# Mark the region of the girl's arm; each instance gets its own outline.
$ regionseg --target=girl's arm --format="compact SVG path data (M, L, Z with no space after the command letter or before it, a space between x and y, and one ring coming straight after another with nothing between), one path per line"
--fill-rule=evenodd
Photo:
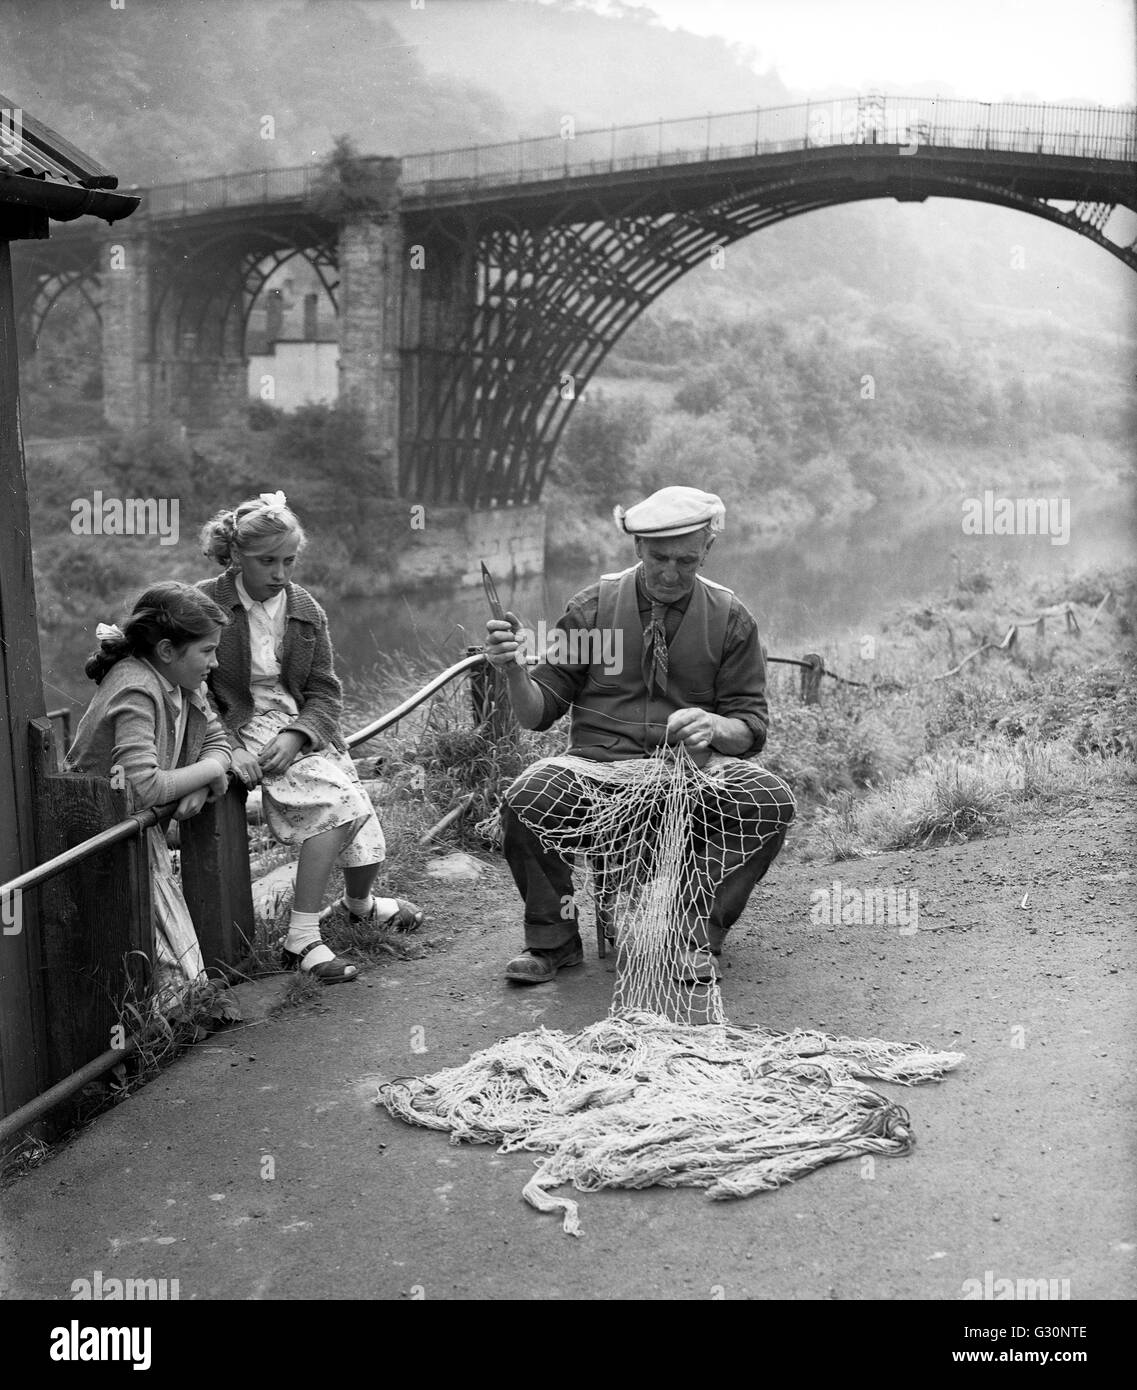
M133 792L136 805L140 808L178 802L189 793L214 784L228 769L228 763L221 764L220 749L214 747L212 754L187 767L169 770L161 768L158 763L155 731L157 718L163 715L147 692L134 688L128 688L116 693L107 704L107 717L114 721L115 741L112 756L113 766L121 769Z
M314 649L309 674L302 694L300 714L287 725L286 729L302 734L308 739L314 751L321 750L339 734L342 711L342 687L335 673L332 650L326 618L321 608L321 621L316 630Z
M201 747L201 757L215 759L226 773L231 769L233 744L227 731L219 719L211 702L207 696L206 701L208 717L206 734ZM243 746L237 743L237 747Z

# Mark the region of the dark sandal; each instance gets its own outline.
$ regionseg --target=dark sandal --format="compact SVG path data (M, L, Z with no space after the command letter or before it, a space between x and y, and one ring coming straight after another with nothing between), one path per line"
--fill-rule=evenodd
M359 972L357 967L335 955L333 960L316 965L306 972L324 984L332 984L351 981L357 978ZM282 948L281 964L285 970L300 971L302 961L315 947L327 944L321 940L315 940L298 953L291 952L286 948Z

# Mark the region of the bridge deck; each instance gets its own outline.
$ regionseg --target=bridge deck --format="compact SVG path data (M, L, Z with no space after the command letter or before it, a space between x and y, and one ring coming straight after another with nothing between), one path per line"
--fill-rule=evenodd
M1137 111L1133 108L1080 107L910 98L854 98L582 131L486 146L408 155L402 158L401 193L405 209L473 198L506 189L572 178L597 178L777 155L798 155L826 148L878 145L928 153L936 149L982 156L998 153L1131 165L1137 160ZM244 208L255 204L304 202L312 191L323 166L309 164L220 175L142 190L146 210L152 217L173 217L210 210Z

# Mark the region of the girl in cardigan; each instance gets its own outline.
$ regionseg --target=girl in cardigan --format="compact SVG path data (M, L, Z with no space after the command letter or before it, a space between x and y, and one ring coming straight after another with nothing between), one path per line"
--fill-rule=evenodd
M64 761L65 769L109 778L121 769L133 810L174 803L174 819L183 820L197 813L210 798L225 795L231 759L228 737L204 697L204 681L214 665L225 614L205 595L190 585L165 581L142 593L123 629L99 623L97 630L100 648L86 663L86 674L99 685ZM185 988L205 975L195 928L173 870L163 828L155 826L147 831L155 938L154 987L160 1009L176 1000Z
M341 905L353 922L413 931L424 917L417 905L396 898L373 899L371 889L386 847L380 824L348 754L338 725L343 705L323 608L290 577L306 536L280 491L218 513L202 530L203 553L228 568L221 577L198 584L232 619L221 641L209 688L231 739L234 772L249 788L262 783L264 815L276 839L299 848L294 900L282 961L285 968L307 970L327 985L354 979L357 968L336 956L320 936L320 910L332 868L343 869L345 890Z

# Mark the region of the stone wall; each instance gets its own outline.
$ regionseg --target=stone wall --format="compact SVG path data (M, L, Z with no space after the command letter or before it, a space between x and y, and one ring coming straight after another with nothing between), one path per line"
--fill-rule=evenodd
M542 574L544 567L546 510L540 505L469 512L460 508L426 507L422 528L410 530L410 538L401 549L386 588L394 590L418 583L469 586L481 584L480 561L484 560L496 581L503 583L515 578Z

